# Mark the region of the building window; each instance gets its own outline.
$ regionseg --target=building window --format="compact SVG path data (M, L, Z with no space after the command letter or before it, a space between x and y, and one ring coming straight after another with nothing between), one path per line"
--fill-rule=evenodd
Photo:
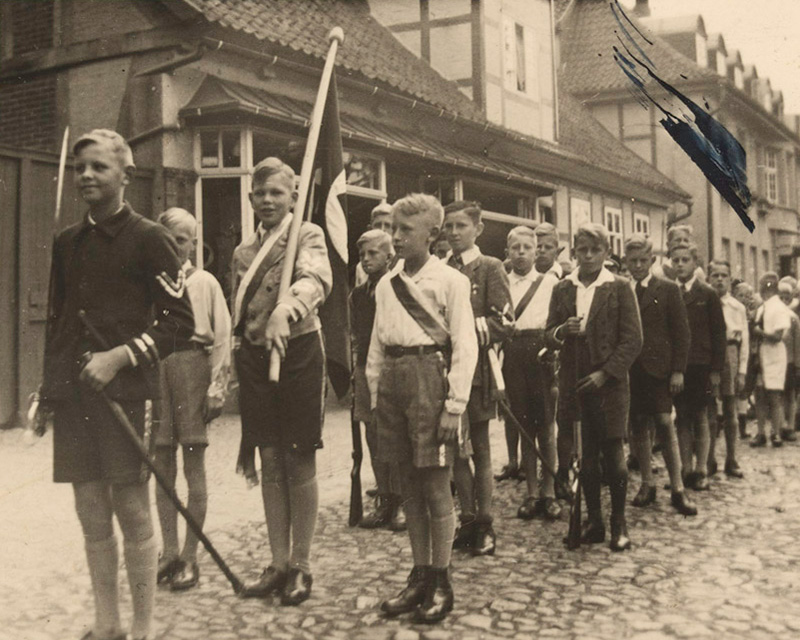
M634 233L641 234L649 237L650 233L650 219L648 215L639 213L633 213L633 223Z
M770 261L769 254L768 250L762 250L762 256L763 272L771 271L771 266Z
M505 83L506 88L523 93L527 93L527 72L525 38L525 30L522 25L511 20L507 20L504 24L504 49Z
M767 200L771 203L777 202L778 196L778 185L777 154L775 150L767 148L765 151L765 170L766 192Z
M748 271L751 278L751 282L756 288L758 285L758 280L759 274L757 260L757 253L756 248L751 246L749 249L749 253L750 267Z
M745 266L745 254L744 243L740 242L736 242L736 249L737 263L735 266L735 270L739 278L743 279L746 277Z
M200 144L201 154L200 165L202 169L237 168L242 167L241 140L241 133L239 129L213 129L200 131Z
M723 237L722 242L722 249L723 259L730 264L732 263L731 248L731 243L729 239ZM733 271L730 272L733 274Z
M375 195L385 199L385 173L382 159L358 152L344 150L343 157L348 188L348 193L358 193L362 195Z
M610 207L606 207L604 212L605 216L605 225L609 231L611 248L612 253L618 256L623 256L623 237L622 214L621 209Z

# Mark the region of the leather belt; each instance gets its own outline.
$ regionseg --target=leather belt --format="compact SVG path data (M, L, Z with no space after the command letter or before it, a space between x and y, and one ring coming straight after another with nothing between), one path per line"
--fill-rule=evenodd
M444 348L438 345L422 345L405 347L401 346L390 345L385 347L384 350L385 355L392 358L398 358L411 355L425 355L444 351Z

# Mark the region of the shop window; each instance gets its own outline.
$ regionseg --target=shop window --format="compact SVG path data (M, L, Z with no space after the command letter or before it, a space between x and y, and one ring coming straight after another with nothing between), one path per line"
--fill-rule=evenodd
M573 236L580 226L591 221L591 202L585 199L576 197L570 197L570 208L571 224L570 228Z
M378 158L357 152L349 151L343 151L343 159L348 187L356 187L360 189L364 189L383 192L384 188L381 177L382 167L382 160Z
M456 192L456 179L452 178L441 178L429 175L423 177L421 180L420 188L423 193L429 194L434 196L444 205L451 203L457 199Z
M463 181L463 200L480 202L482 210L520 217L528 217L526 205L520 203L521 195L517 192L497 188L488 184ZM521 216L521 206L523 210Z
M252 138L252 167L267 157L277 157L292 168L299 176L305 147L305 141L301 139L287 136L282 136L260 131L254 131Z
M722 242L722 249L723 259L730 264L732 263L731 247L731 243L729 239L723 237Z

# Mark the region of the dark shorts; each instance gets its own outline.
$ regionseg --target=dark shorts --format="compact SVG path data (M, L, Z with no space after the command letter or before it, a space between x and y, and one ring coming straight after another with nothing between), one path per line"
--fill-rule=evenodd
M187 350L173 353L161 362L160 397L155 406L154 436L156 446L170 446L183 445L208 446L207 426L204 420L203 411L211 377L211 369L208 354L202 350Z
M439 444L436 439L437 430L447 394L447 368L444 355L439 352L420 355L406 355L396 358L387 356L379 379L377 404L375 413L378 432L378 454L380 459L387 462L406 463L410 462L416 467L444 467L452 465L458 453L457 443ZM459 439L463 438L460 430Z
M54 481L58 483L75 483L91 481L105 481L117 484L140 483L148 481L149 473L137 449L102 399L96 394L80 391L77 399L59 402L54 406ZM119 402L139 436L143 439L148 450L151 442L151 401L140 400Z
M669 378L661 379L653 376L636 362L630 370L630 397L631 415L640 416L648 416L660 414L670 414L672 410L672 398L669 387ZM634 421L632 425L642 421Z
M353 372L353 419L362 422L369 424L372 420L371 399L370 393L367 382L364 365L356 365Z
M252 345L244 339L235 357L239 383L239 399L242 428L242 450L250 450L256 447L266 447L299 452L306 452L321 448L326 386L325 381L325 358L321 333L317 331L290 339L286 356L281 365L280 380L276 386L269 382L270 355L264 347Z
M710 402L712 397L710 387L710 365L689 364L684 375L684 388L682 392L675 396L675 405L676 411L680 414L692 412L696 412L706 407Z
M508 401L514 415L528 434L534 437L544 430L553 426L554 416L554 401L552 389L554 383L553 366L549 360L543 361L539 359L538 353L544 346L544 341L527 337L513 337L504 348L503 376L505 381Z

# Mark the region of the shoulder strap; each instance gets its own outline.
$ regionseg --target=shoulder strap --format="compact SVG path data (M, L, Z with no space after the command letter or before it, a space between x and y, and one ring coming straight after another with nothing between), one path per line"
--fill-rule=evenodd
M517 305L514 311L514 316L516 320L521 317L537 291L546 274L542 274L532 283Z
M398 300L409 314L417 323L434 341L438 345L444 347L449 343L450 336L448 332L438 319L433 316L417 299L410 290L407 283L399 273L390 278L391 285Z

